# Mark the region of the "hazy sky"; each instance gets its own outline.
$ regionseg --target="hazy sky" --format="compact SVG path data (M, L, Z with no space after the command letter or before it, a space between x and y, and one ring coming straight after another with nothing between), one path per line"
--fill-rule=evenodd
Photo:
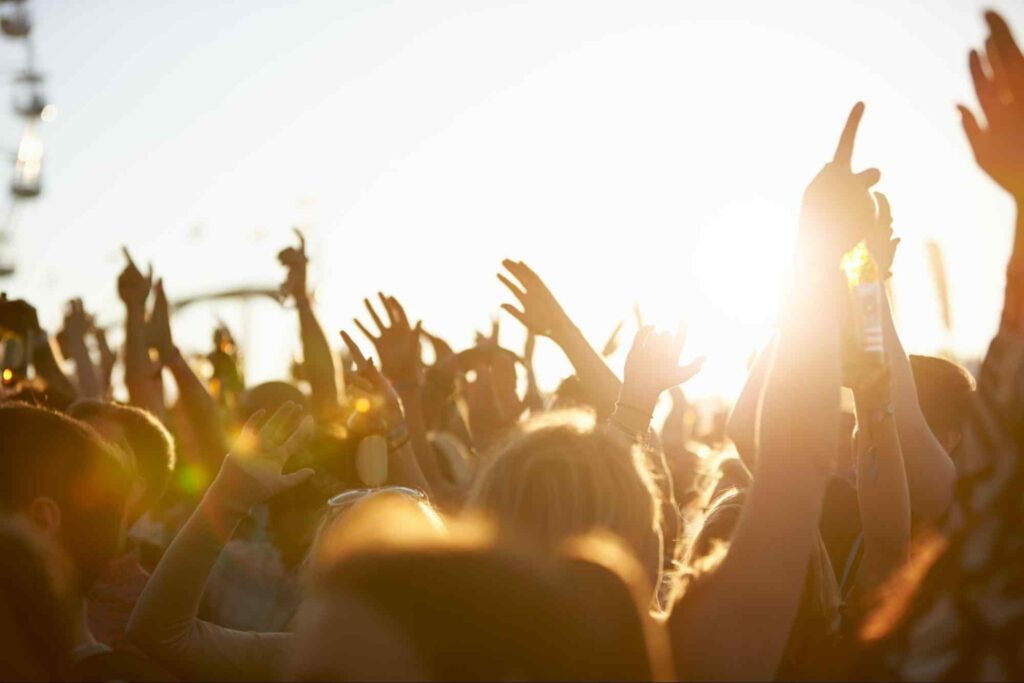
M465 345L506 299L494 273L504 256L527 260L545 279L597 345L635 301L660 325L689 319L693 353L708 354L707 374L693 390L733 392L742 375L743 358L766 336L790 248L802 189L829 156L850 105L859 98L868 103L854 165L880 167L902 239L894 282L901 328L909 349L928 352L944 342L923 243L933 238L944 248L953 299L954 348L963 355L980 354L994 330L1012 229L1012 205L974 166L953 104L973 102L966 53L983 38L982 3L962 1L734 2L549 0L541 2L430 1L154 2L33 0L39 61L60 116L46 127L45 195L21 212L11 247L20 271L2 286L37 303L45 325L57 325L63 300L79 294L108 321L120 317L114 284L123 243L165 277L172 298L238 285L276 285L282 275L274 257L298 222L308 225L319 311L331 337L359 311L358 299L384 286L433 329ZM250 370L257 380L281 374L298 343L290 314L267 302L249 309ZM208 306L179 315L175 329L184 347L205 347L216 314L240 326L240 308ZM547 344L539 349L551 383L566 367ZM1015 25L1024 31L1024 4L993 1ZM12 118L0 126L12 150L19 130ZM506 340L518 346L521 330L505 318ZM8 45L2 53L13 69L18 62Z

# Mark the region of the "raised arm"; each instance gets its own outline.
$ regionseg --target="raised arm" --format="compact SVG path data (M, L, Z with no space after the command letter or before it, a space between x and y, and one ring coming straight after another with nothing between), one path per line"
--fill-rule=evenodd
M758 423L755 477L725 558L703 585L677 607L673 616L673 638L682 676L689 679L766 680L774 676L796 615L813 546L817 543L818 525L826 482L836 457L840 402L840 310L844 294L839 265L840 256L857 242L867 222L875 217L875 206L867 189L879 178L876 170L855 174L850 169L853 141L864 106L859 104L852 111L834 157L810 184L804 196L797 258L794 263L791 286L780 315L778 340L767 376ZM742 658L735 655L736 642L745 644Z
M146 276L139 271L126 248L122 250L128 263L119 276L117 285L119 295L125 306L126 317L124 351L125 380L131 404L157 415L162 421L166 418L160 365L151 360L146 337L146 304L152 285L152 268Z
M74 363L79 395L86 398L98 399L104 396L104 388L98 371L92 359L85 339L92 324L91 317L86 314L82 300L77 298L70 301L65 312L63 329L57 334L57 340L63 356Z
M917 519L928 522L937 522L948 508L953 496L956 473L952 460L930 429L921 409L909 359L896 331L888 298L883 296L883 339L887 363L891 369L891 381L895 423L902 449L910 495L911 509ZM889 202L883 193L875 193L879 211L877 220L865 236L866 243L883 276L888 278L899 239L892 239L892 217Z
M353 389L375 398L380 407L379 412L383 422L389 454L389 479L392 483L422 490L429 495L444 496L444 482L439 479L437 486L442 492L435 491L435 483L425 476L415 445L415 439L425 439L425 434L414 436L414 432L420 430L420 426L410 424L402 400L392 385L373 363L364 356L359 348L347 333L342 330L341 335L356 366L356 374L353 379ZM431 456L430 461L436 468L436 459ZM428 442L425 448L431 448ZM441 477L437 469L436 476Z
M314 312L308 290L306 277L308 260L305 249L305 239L301 232L296 230L299 241L298 247L289 247L278 253L278 260L287 270L286 280L281 287L282 296L293 298L298 313L303 354L303 362L311 391L311 403L317 419L328 419L338 416L340 412L339 398L334 359L326 336Z
M857 463L857 493L864 539L864 555L859 565L849 602L855 609L868 608L878 589L892 573L905 564L909 558L911 527L911 507L908 481L895 420L888 366L883 366L853 382L858 428L856 443Z
M291 455L305 447L313 428L312 418L304 417L300 408L288 402L266 421L261 410L250 419L202 500L164 554L136 604L127 629L128 637L150 656L181 677L193 680L268 680L277 678L287 656L290 634L235 631L199 620L196 616L208 576L223 547L251 507L304 482L314 473L309 468L285 474L281 471Z
M621 385L620 381L572 321L539 276L523 262L504 260L503 265L515 282L500 272L497 276L519 302L522 311L510 304L502 304L502 308L536 335L549 337L562 349L572 364L593 406L601 416L607 417L612 413Z
M161 278L153 287L154 299L150 325L151 342L157 350L161 363L170 370L178 390L178 396L199 453L191 454L214 468L218 467L226 447L220 407L174 343L170 322L170 309Z

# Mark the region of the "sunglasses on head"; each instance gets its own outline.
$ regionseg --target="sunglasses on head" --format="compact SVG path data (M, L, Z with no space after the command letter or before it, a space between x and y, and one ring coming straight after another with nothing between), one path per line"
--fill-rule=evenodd
M429 499L424 492L413 488L402 486L382 486L384 487L354 489L342 492L331 497L327 502L328 506L333 507L339 507L354 502L367 496L383 493L392 493L404 496L420 502L425 502Z

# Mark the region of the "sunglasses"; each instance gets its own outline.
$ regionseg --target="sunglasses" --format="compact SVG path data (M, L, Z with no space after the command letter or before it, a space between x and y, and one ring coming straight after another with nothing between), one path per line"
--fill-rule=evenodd
M340 507L370 495L385 493L392 493L404 496L419 502L428 502L428 497L424 492L413 488L401 486L382 486L384 487L353 489L332 496L327 502L327 505L331 507Z

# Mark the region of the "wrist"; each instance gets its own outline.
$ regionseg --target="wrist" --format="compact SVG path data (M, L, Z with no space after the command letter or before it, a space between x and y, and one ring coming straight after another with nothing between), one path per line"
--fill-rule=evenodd
M643 417L649 420L653 414L660 392L656 393L627 386L624 386L617 399L616 410L621 409L632 414Z

